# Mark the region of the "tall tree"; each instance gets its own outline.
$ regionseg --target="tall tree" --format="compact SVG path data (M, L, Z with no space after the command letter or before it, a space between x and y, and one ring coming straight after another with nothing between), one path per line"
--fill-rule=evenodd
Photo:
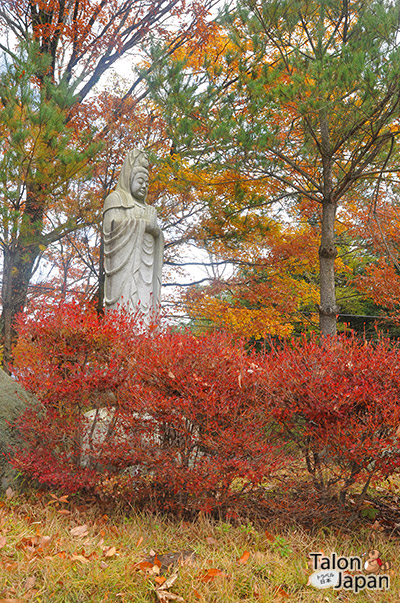
M71 181L81 178L89 160L99 147L92 142L88 128L77 131L71 119L66 127L66 116L74 102L65 85L56 86L46 77L49 57L36 52L36 44L29 44L17 55L16 59L0 77L0 131L3 142L0 160L0 188L1 202L0 225L0 243L3 254L2 305L2 321L6 360L8 360L12 341L12 324L15 313L24 306L29 282L37 259L47 246L85 222L87 207L75 207L74 218L67 209L68 191ZM60 223L53 228L46 228L52 211L64 216ZM42 78L41 86L35 90L31 84L32 78ZM58 202L63 198L64 204Z
M87 222L82 207L75 208L73 183L87 175L87 165L93 157L94 148L92 144L94 133L88 108L92 105L95 88L104 74L123 56L127 56L153 34L166 40L167 53L173 53L185 40L196 32L204 35L207 12L214 0L209 0L202 6L196 1L160 0L149 3L145 0L127 0L121 3L110 0L73 0L67 3L61 0L2 0L0 4L0 23L2 60L0 70L2 74L1 93L1 134L6 150L2 157L1 174L4 207L2 229L3 273L1 330L5 350L5 360L9 360L11 348L13 319L25 303L28 286L40 254L46 246ZM124 94L125 99L131 95L143 96L143 76L137 76ZM51 228L50 212L59 212L56 229ZM114 120L118 119L125 106L122 101L114 112ZM56 198L62 201L63 209L55 205ZM108 132L102 131L98 138L102 139ZM15 94L9 94L10 85Z
M367 198L374 204L379 195L388 200L398 169L398 154L396 142L400 134L400 88L399 3L388 0L243 0L223 19L218 38L203 59L166 62L151 78L153 96L158 105L163 105L177 156L210 166L213 171L235 171L266 185L266 193L271 201L284 198L288 213L295 208L303 216L312 211L320 227L319 264L319 319L321 334L335 335L338 309L335 290L336 222L350 207L357 195L363 204Z

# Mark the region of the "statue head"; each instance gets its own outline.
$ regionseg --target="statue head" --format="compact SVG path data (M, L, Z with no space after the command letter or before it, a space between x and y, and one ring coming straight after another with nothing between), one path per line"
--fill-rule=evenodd
M118 181L117 187L123 190L124 193L130 194L133 198L141 203L144 203L147 195L149 180L149 173L148 169L149 165L148 158L145 152L138 149L135 149L126 156Z
M136 168L134 167L131 172L130 185L130 191L133 198L142 203L144 203L146 199L148 190L149 182L149 173L145 168L141 167Z

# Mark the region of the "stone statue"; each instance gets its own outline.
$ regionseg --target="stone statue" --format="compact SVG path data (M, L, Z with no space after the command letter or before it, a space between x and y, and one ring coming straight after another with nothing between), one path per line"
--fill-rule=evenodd
M147 205L146 200L149 182L148 159L144 151L134 150L127 155L121 170L116 189L106 197L103 213L103 224L105 259L105 300L106 310L123 306L133 313L138 312L142 317L145 325L153 324L159 309L164 243L163 233L157 223L156 209Z

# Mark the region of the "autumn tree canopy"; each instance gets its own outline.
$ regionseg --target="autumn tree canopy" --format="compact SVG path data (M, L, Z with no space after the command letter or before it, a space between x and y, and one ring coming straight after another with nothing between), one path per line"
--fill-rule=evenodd
M324 0L305 2L298 0L243 0L222 19L218 36L206 54L165 61L150 77L154 101L164 108L169 127L168 132L176 151L176 160L209 169L213 178L236 174L236 180L245 180L258 188L258 197L247 194L235 197L236 211L260 216L260 198L271 207L283 207L283 219L292 224L301 222L318 226L319 302L320 329L323 334L335 334L338 309L335 286L335 263L337 259L337 234L368 221L379 222L379 212L395 202L397 193L398 150L400 104L399 91L400 63L398 6L395 2L370 0Z
M103 200L91 192L82 198L82 185L88 177L90 166L97 158L108 132L107 127L96 134L96 113L94 106L100 80L119 59L140 52L141 46L153 36L163 40L167 54L172 53L197 32L204 36L207 13L214 0L202 4L177 0L157 0L153 2L130 0L121 3L110 0L76 0L66 3L62 0L3 0L0 6L1 62L0 133L4 150L1 158L2 210L0 218L0 243L3 255L3 273L1 329L6 361L10 358L12 326L16 314L25 304L28 287L38 259L48 245L92 221L96 210L87 206L97 200L97 214ZM134 78L116 105L110 108L115 122L126 108L125 101L131 98L138 100L144 93L142 75Z

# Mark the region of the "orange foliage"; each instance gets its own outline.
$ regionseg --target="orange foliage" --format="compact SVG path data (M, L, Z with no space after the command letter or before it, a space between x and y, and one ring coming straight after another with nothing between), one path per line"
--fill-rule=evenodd
M318 243L315 234L308 230L301 232L288 230L280 232L276 224L257 241L243 235L238 246L238 253L233 256L239 259L239 267L227 283L215 281L210 286L191 290L187 293L185 300L187 311L192 318L199 322L199 328L206 328L210 324L215 328L222 328L239 337L264 338L270 335L284 337L290 335L294 327L294 323L302 323L305 329L308 322L301 314L302 309L314 309L318 301L318 291L315 279L317 255L316 251Z
M184 109L176 113L176 131L172 123L169 130L182 140L182 151L175 153L177 166L174 176L179 181L191 182L204 204L204 212L192 232L194 239L218 260L230 261L235 268L226 282L217 279L208 287L189 291L184 300L190 317L219 328L226 328L235 334L258 338L270 334L286 335L292 331L295 323L308 324L296 314L305 309L314 313L318 302L318 256L322 206L331 203L337 205L335 232L339 253L335 262L337 283L350 294L393 310L400 304L400 262L397 255L400 244L398 210L391 197L395 181L392 174L379 174L389 150L391 136L399 133L398 118L380 121L374 130L373 121L384 105L368 92L368 81L358 82L354 71L342 58L348 50L346 37L360 18L357 5L349 5L346 19L325 5L322 19L320 3L303 3L296 15L281 27L271 14L268 31L247 19L236 18L228 36L222 28L216 28L205 52L193 50L193 45L180 49L179 59L189 56L185 67L189 76L194 73L213 90L213 99L202 113L201 100L190 113L192 131L185 138L178 126L184 118ZM211 160L198 167L189 159L191 140ZM326 66L321 76L317 42L322 28ZM292 230L278 227L283 217L275 212L284 206L283 222L293 224ZM253 5L255 23L264 9ZM391 278L390 293L385 294L384 279ZM322 121L328 130L327 139L323 140ZM224 119L231 121L224 132ZM331 191L326 192L327 182L331 182ZM325 168L329 154L329 171Z

